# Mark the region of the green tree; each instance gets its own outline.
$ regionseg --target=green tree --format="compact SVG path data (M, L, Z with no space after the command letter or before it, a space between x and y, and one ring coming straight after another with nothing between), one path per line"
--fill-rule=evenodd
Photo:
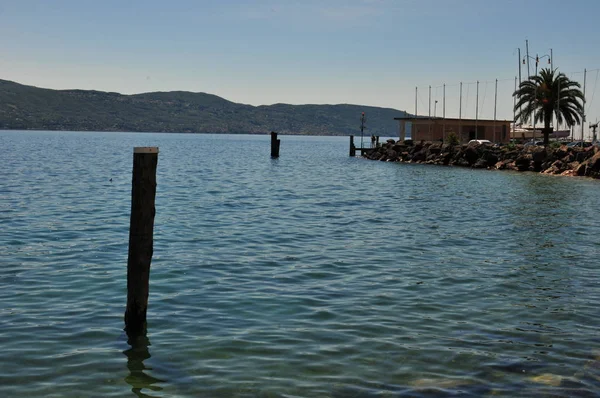
M571 80L563 73L547 68L540 71L538 75L532 76L527 81L523 81L513 95L517 97L517 101L515 105L516 117L524 122L528 122L533 117L536 123L543 122L544 145L548 145L550 135L553 131L551 125L553 113L555 115L559 123L565 123L569 127L580 123L584 111L583 104L585 100L579 83Z

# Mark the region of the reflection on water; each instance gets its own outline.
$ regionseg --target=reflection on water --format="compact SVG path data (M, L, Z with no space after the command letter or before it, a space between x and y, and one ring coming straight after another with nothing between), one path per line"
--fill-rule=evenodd
M127 342L131 347L123 352L127 357L127 367L129 371L129 375L124 380L132 387L131 391L139 397L155 397L144 392L143 390L162 391L162 388L156 384L166 382L153 376L144 371L150 371L153 369L145 366L143 362L151 357L149 350L150 342L145 334L140 336L130 337Z

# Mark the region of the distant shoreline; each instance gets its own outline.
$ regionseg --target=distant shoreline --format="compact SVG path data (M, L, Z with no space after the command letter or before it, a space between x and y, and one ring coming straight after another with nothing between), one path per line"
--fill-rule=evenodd
M264 134L273 131L286 135L347 135L360 130L360 116L364 112L367 118L367 134L384 136L397 131L398 126L394 118L408 116L406 112L397 109L348 104L320 105L311 104L301 105L280 104L255 106L233 102L212 94L181 91L147 93L128 95L89 90L54 90L28 86L5 80L0 80L0 129L17 130L143 132L214 134Z
M0 131L4 131L23 132L27 131L44 132L64 132L87 133L129 133L152 134L184 134L189 135L202 134L206 135L210 134L225 135L269 135L271 132L257 132L253 133L243 132L188 132L154 131L136 131L114 130L66 130L34 129L4 129L0 128ZM341 137L347 137L351 134L315 134L300 132L278 132L279 135L310 136L321 136L326 137L330 136ZM364 139L368 138L366 135Z

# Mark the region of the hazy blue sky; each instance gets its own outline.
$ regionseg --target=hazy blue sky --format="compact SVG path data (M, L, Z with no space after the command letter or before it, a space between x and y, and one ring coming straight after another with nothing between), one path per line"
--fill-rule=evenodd
M498 117L512 119L512 91L518 70L517 47L525 54L525 39L529 39L530 55L554 53L554 65L574 79L583 80L583 69L587 67L589 121L600 117L600 98L594 99L600 64L600 0L396 0L212 1L172 0L119 1L107 0L0 0L0 78L48 88L79 88L134 93L152 91L186 90L212 93L234 101L257 105L277 103L351 103L390 107L414 112L415 86L419 86L419 113L428 113L428 86L432 84L432 106L440 116L442 110L442 84L447 83L446 116L458 116L458 83L463 80L463 116L475 116L476 80L480 80L480 117L493 117L494 79L499 79Z

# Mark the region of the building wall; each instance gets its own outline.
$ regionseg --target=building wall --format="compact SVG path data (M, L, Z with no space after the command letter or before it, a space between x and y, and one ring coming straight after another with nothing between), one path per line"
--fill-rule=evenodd
M510 122L496 122L495 125L487 121L476 126L472 121L459 123L456 121L447 121L435 120L437 121L412 122L411 134L414 141L439 141L445 139L448 134L452 132L459 136L461 143L465 143L472 139L484 139L499 143L508 143L510 139Z

